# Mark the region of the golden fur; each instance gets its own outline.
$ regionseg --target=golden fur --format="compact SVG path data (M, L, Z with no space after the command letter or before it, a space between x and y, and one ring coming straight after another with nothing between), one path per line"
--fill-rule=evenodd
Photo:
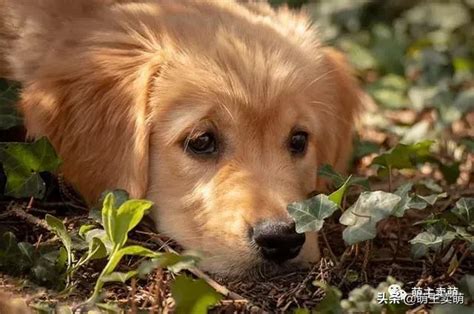
M23 83L24 88L20 105L29 134L34 137L47 136L63 160L62 173L92 203L104 189L121 188L129 191L132 197L150 199L156 203L153 215L159 230L174 238L187 248L199 250L207 254L202 264L206 270L222 274L239 275L262 262L247 238L248 227L263 219L288 219L286 204L303 199L318 187L316 176L318 166L328 163L343 172L350 154L354 119L360 107L359 92L342 55L320 43L317 34L305 15L284 9L275 11L262 4L241 5L232 1L82 0L0 0L0 49L6 47L0 54L4 74ZM217 160L197 160L184 152L182 142L188 135L213 130L225 139L224 151ZM304 128L309 134L310 144L304 157L292 158L284 145L294 127ZM305 246L296 260L305 262L317 260L319 256L316 234L307 234Z

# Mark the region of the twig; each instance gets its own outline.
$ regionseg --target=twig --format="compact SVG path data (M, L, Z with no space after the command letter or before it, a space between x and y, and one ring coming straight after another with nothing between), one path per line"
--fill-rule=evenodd
M131 281L131 295L130 299L131 305L131 312L132 314L136 314L137 312L136 295L136 278L132 278Z
M339 261L337 257L332 250L332 249L328 241L324 231L322 230L321 229L321 234L331 256L331 258L336 265L337 263L338 265Z
M233 300L247 300L243 296L231 291L227 288L214 280L202 271L195 267L192 267L187 270L196 276L204 280L219 293ZM180 254L172 248L165 242L158 237L153 237L164 249L166 251L170 253Z
M8 212L10 212L16 216L25 220L29 223L39 226L46 230L51 231L49 227L45 222L45 221L38 218L26 212L23 206L19 205L15 203L13 203L8 206L7 211Z
M392 263L395 263L397 260L398 253L401 245L401 228L400 219L396 219L397 229L397 240L394 254L393 255Z
M455 268L449 273L447 275L448 278L453 276L459 268L461 264L468 255L471 254L471 250L469 248L465 247L464 246L464 251Z

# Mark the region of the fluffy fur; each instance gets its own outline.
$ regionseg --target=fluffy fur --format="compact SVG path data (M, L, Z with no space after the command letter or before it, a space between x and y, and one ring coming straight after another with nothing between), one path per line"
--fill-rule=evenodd
M151 199L156 205L152 214L160 231L174 238L187 248L199 250L207 254L202 266L207 270L222 274L241 274L262 262L248 236L248 229L261 219L289 219L285 206L290 202L302 199L318 188L316 176L318 166L328 163L343 172L350 152L354 119L360 108L359 92L342 55L320 43L316 32L305 15L284 9L276 11L263 4L239 4L231 1L81 0L0 0L0 65L8 76L23 83L24 88L20 105L29 134L33 137L47 136L63 160L62 173L92 203L104 189L121 188L129 191L132 197ZM199 160L184 152L183 142L189 135L213 129L224 143L217 159ZM309 147L304 157L295 158L290 155L285 144L295 126L309 132ZM316 234L307 234L307 240L296 261L309 262L320 258Z

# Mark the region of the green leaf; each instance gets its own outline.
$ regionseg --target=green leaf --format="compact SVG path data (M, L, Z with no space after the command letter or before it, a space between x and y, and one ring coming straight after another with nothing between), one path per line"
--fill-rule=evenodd
M453 226L455 230L457 235L460 239L465 241L468 242L469 246L470 251L474 251L474 234L471 233L467 231L468 230L464 227L457 226Z
M33 245L27 242L20 242L19 244L18 242L18 247L23 257L24 257L29 261L27 262L33 263L34 261L34 250L35 252Z
M104 282L120 282L124 283L133 277L134 277L138 274L137 271L133 271L133 270L126 273L120 272L113 272L109 274L102 276L101 279Z
M320 287L325 290L325 296L321 301L315 308L316 313L329 314L339 314L343 313L341 305L341 301L342 293L335 287L333 287L321 281L313 281L313 285Z
M105 258L107 255L107 251L105 246L101 239L97 237L94 237L89 244L89 246L87 260L92 260Z
M110 241L112 241L115 245L117 242L115 241L114 234L117 211L114 206L115 198L113 193L108 193L103 201L102 212L102 223L105 231Z
M360 141L355 143L354 153L353 154L356 159L360 159L365 156L375 153L378 153L380 149L380 145L376 143L367 141Z
M345 178L340 174L335 171L331 165L325 164L318 169L318 174L319 176L327 178L331 180L335 186L340 186L344 184L345 180Z
M132 230L142 220L144 216L152 206L152 202L145 200L127 200L120 205L120 207L115 207L116 201L114 193L108 193L103 201L102 216L102 222L105 230L110 240L116 245L120 247L124 245L128 238L128 232Z
M149 201L145 200L128 200L121 205L118 209L115 219L116 219L114 229L113 237L115 243L121 246L127 241L128 232L135 228L149 210L153 205L153 203Z
M119 253L123 255L146 256L144 257L160 257L162 253L156 252L142 246L136 245L132 245L123 248L119 250Z
M462 221L469 225L474 223L474 198L461 198L456 202L456 206L450 211L454 214Z
M160 256L151 260L142 262L138 269L139 276L142 276L149 273L154 269L158 267L166 268L175 273L179 273L180 271L194 267L200 259L197 255L180 255L173 253L160 253Z
M378 165L385 168L398 169L410 169L416 166L417 164L425 161L431 156L430 149L434 141L429 140L425 140L414 144L409 145L403 144L398 144L393 148L389 151L380 155L373 160L372 165Z
M352 176L349 176L341 187L340 187L334 192L330 194L328 198L339 206L341 206L342 201L347 189L348 189L350 181Z
M22 124L22 120L16 111L15 106L19 98L20 88L19 83L9 82L0 78L0 130L5 130Z
M87 224L81 226L78 233L80 237L85 238L85 236L87 233L95 228L95 225Z
M45 191L45 183L40 176L40 172L53 172L57 170L61 162L57 156L53 148L45 137L33 143L0 143L0 160L3 165L7 179L5 190L6 195L18 198L32 197L39 198L43 198Z
M325 164L320 167L318 171L318 175L326 178L330 179L335 187L340 187L346 182L348 178L337 172L333 169L331 165ZM347 183L347 187L354 186L352 185L359 186L366 190L370 190L370 185L368 179L366 178L354 176L350 176L349 182Z
M108 254L110 254L112 251L114 245L107 235L105 231L105 230L96 228L98 229L93 229L86 232L85 235L85 241L90 245L94 238L98 238L104 245Z
M407 95L407 83L404 77L397 75L393 74L389 74L380 79L370 85L367 90L378 103L387 108L396 109L409 107L409 101Z
M105 199L106 198L108 194L112 193L114 198L113 208L119 208L125 201L129 200L129 195L127 191L119 189L115 189L117 190L107 190L101 194L101 196L99 199L98 204L103 204ZM103 225L102 220L102 216L101 209L95 207L90 210L89 217L90 218Z
M124 256L126 255L141 256L155 258L159 257L162 253L156 252L153 251L144 247L137 245L132 245L123 248L119 250L114 254L110 256L110 264L109 269L114 270Z
M69 263L72 262L72 243L71 238L65 226L62 221L55 217L49 214L47 214L45 218L48 225L52 230L60 239L64 246L66 250L68 255L68 259Z
M318 231L323 227L324 219L332 215L338 209L338 205L332 201L324 194L320 194L318 195L306 200L289 204L287 209L291 217L295 220L296 226L296 232L301 233L312 231Z
M222 299L222 295L219 294L202 279L194 280L184 275L182 275L177 277L171 286L171 293L176 303L176 314L203 314L207 313L209 308L217 304Z
M375 238L376 234L376 224L381 220L390 216L393 212L397 204L401 201L401 197L394 194L381 191L377 191L373 192L363 192L359 197L355 204L353 205L342 214L340 218L340 223L348 226L343 232L343 238L348 245L350 245Z
M412 200L412 197L410 197L409 193L414 185L411 183L407 183L402 185L393 193L395 194L399 196L400 196L401 200L399 202L396 206L392 214L393 216L398 217L403 217L407 209L411 208L410 204Z
M445 247L450 244L452 240L456 239L456 233L451 231L446 231L440 234L435 233L431 230L417 234L417 236L409 241L412 245L411 253L413 258L416 259L426 255L430 249L431 250L436 252L440 250L440 248Z

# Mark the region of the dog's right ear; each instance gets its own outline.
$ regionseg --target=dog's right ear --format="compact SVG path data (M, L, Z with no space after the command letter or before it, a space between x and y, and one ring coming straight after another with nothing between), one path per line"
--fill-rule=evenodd
M88 10L80 6L82 17L54 21L55 15L49 15L47 6L39 12L29 10L30 17L26 17L22 27L35 26L34 33L23 29L21 41L15 44L19 48L10 55L14 68L20 75L24 87L20 105L29 135L34 137L47 136L63 161L62 171L67 179L91 202L95 201L103 190L119 188L127 190L133 198L145 196L148 181L149 137L150 129L148 123L148 100L151 86L160 68L162 58L152 31L136 31L144 26L140 12L146 12L146 7L115 6L114 10L101 6L89 12L90 1L42 0L37 3L51 2L57 5L88 2ZM29 69L28 76L24 69ZM61 29L57 29L59 22Z

